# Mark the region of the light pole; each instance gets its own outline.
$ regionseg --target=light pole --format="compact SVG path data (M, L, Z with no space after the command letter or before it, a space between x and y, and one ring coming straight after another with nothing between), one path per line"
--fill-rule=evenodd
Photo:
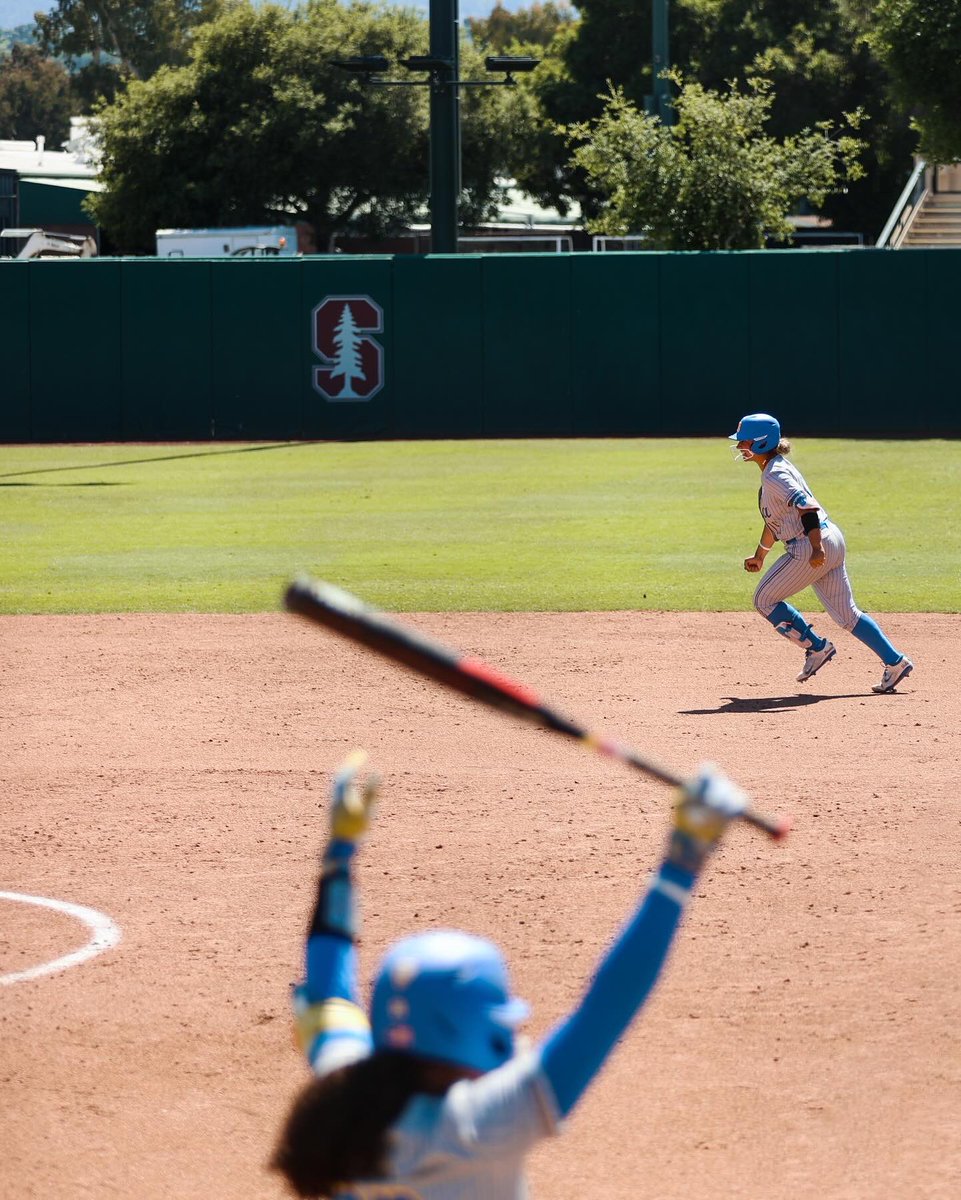
M670 67L668 0L652 0L652 71L653 113L660 118L663 125L670 125L674 123L674 111L670 104L670 80L660 78L662 72Z
M430 86L429 171L429 204L431 220L431 253L457 254L458 248L458 205L461 185L460 89L464 87L493 86L515 86L514 73L532 71L541 60L523 56L490 56L485 59L485 70L506 75L502 80L460 80L459 75L459 25L458 0L429 0L430 52L427 56L410 56L399 64L411 72L429 72L429 78L422 80L391 80L378 77L390 67L384 56L363 56L333 61L334 65L355 73L371 86Z
M444 64L433 73L431 80L430 105L430 127L429 200L431 216L431 248L433 253L457 254L458 230L458 207L461 181L460 97L459 86L459 25L458 0L430 0L429 12L431 56Z

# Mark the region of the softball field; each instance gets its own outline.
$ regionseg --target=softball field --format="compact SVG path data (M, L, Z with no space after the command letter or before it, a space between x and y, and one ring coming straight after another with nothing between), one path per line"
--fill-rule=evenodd
M306 1075L293 1045L287 1012L325 824L329 772L352 746L365 745L385 779L376 825L360 861L365 979L384 946L401 932L437 924L462 926L500 941L513 965L517 991L533 1002L532 1035L541 1035L573 1002L653 865L666 832L670 792L563 739L479 708L280 612L264 614L0 616L2 788L0 999L4 1129L0 1192L5 1198L262 1200L282 1194L263 1168L283 1109ZM961 1194L961 884L957 762L961 759L961 616L886 614L884 626L917 666L896 695L872 695L880 667L860 643L839 633L837 658L804 688L794 682L799 657L753 613L412 614L411 624L524 680L565 711L682 771L714 759L754 793L760 808L794 815L793 834L779 846L739 826L709 868L658 991L560 1137L532 1159L532 1193L544 1200L948 1200Z

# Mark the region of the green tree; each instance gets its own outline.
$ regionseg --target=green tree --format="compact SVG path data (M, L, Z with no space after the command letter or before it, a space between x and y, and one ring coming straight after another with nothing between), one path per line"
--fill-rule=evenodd
M669 127L641 111L619 90L613 90L600 117L570 129L575 161L605 196L604 208L591 225L592 231L617 235L645 232L653 248L681 250L721 250L762 248L768 238L785 239L793 232L788 217L794 204L804 196L816 203L861 173L857 157L862 144L850 133L836 133L827 121L780 141L765 131L774 99L769 82L757 79L742 92L735 81L722 93L685 80L676 71L671 78L676 87L676 124ZM856 129L858 117L852 114L848 124Z
M936 164L961 160L961 0L880 0L874 12L875 24L869 36L870 42L890 73L894 93L901 105L912 117L912 127L919 134L918 153Z
M0 138L31 140L43 134L50 149L58 148L69 136L72 105L69 76L62 64L46 58L37 46L14 42L8 56L0 57Z
M575 85L566 58L568 47L576 39L579 25L572 22L560 29L548 46L539 49L540 63L535 71L519 79L519 90L532 117L518 130L512 144L510 174L525 192L564 215L577 203L587 216L596 211L598 201L585 174L571 162L564 131L567 126L600 113L601 101L586 101L584 90ZM510 51L521 53L525 47L514 43Z
M41 45L47 53L59 56L74 64L75 86L78 96L89 102L98 95L114 96L126 78L142 79L150 77L161 65L178 65L186 63L194 29L217 15L223 6L222 0L58 0L57 5L47 13L38 12L35 19Z
M825 118L840 124L846 111L863 110L870 121L862 178L825 198L823 210L839 227L875 234L882 226L909 170L913 140L906 118L892 106L885 69L862 37L869 25L870 0L670 0L671 56L683 75L709 89L721 89L728 79L769 79L773 86L769 130L774 137L789 137ZM651 90L651 0L580 0L580 19L570 31L560 33L551 50L560 59L557 67L540 68L531 84L543 116L544 134L515 173L542 202L556 205L561 194L577 200L589 215L596 210L597 199L590 181L569 159L563 140L549 131L597 117L612 84L640 109Z
M468 18L466 22L472 43L488 52L506 53L515 42L532 47L547 47L561 28L573 24L574 14L568 5L556 4L549 0L544 3L533 3L530 7L511 12L500 3L496 4L487 18Z
M35 25L20 25L7 30L0 30L0 57L9 52L14 44L20 43L30 45L35 45L37 41Z
M350 75L329 64L331 59L362 53L403 57L426 50L424 20L408 11L341 6L334 0L316 0L294 13L273 5L233 4L222 17L198 30L191 63L181 68L162 68L148 81L133 81L114 103L99 109L105 191L90 200L96 218L125 248L152 251L156 227L258 223L299 214L313 224L320 248L326 248L332 235L354 223L370 229L389 224L419 202L425 190L427 89L361 88Z
M462 187L460 210L461 225L470 226L495 218L504 196L500 181L512 174L511 166L518 156L520 147L528 143L543 123L529 86L524 86L529 77L521 75L516 86L505 86L498 82L493 86L463 88L461 98ZM463 39L460 50L460 77L465 80L493 82L499 78L484 69L484 52ZM529 52L537 47L515 46L516 53Z
M189 64L180 68L162 68L148 81L131 81L125 92L97 110L104 157L100 177L106 189L88 202L96 219L125 250L152 252L157 227L242 224L302 217L314 225L319 249L326 250L337 232L387 233L423 215L429 183L428 87L365 87L353 76L331 65L331 60L357 54L382 54L393 62L427 51L429 32L425 18L415 10L333 0L312 0L294 11L267 4L233 3L219 19L197 30ZM516 88L472 88L462 102L464 217L466 223L491 211L508 158L506 146L527 109L510 101ZM462 78L485 78L479 52L465 45Z
M863 36L870 26L871 0L708 0L677 0L677 42L684 74L710 88L719 88L730 78L769 79L775 96L768 129L773 136L786 137L825 118L840 122L845 112L861 108L867 119L862 178L827 197L819 210L840 229L857 230L874 237L883 225L911 168L913 139L906 116L891 100L888 73Z

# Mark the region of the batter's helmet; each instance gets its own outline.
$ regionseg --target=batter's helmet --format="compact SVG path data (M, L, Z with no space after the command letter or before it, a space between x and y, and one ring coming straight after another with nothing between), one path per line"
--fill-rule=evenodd
M729 436L729 440L740 441L750 440L752 454L765 454L775 450L780 440L780 425L776 418L766 413L754 413L742 417L735 432Z
M514 1029L529 1015L527 1003L511 996L506 965L500 951L490 942L462 932L442 930L410 936L396 943L385 955L376 978L371 1005L371 1028L376 1049L400 1051L486 1072L506 1062L514 1052Z

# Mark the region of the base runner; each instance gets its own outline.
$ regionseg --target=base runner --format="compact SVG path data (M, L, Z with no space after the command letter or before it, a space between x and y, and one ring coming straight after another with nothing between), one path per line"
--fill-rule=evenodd
M779 632L805 649L805 661L796 681L805 682L834 657L837 650L831 641L819 635L787 601L810 585L832 619L877 654L885 666L880 683L871 689L877 693L889 693L912 671L914 663L894 647L873 618L861 612L855 603L845 564L846 547L842 533L821 508L797 468L787 460L792 444L781 437L779 421L765 412L744 416L729 439L737 442L735 454L740 461L755 461L763 476L757 499L764 525L755 552L743 562L745 571L758 573L776 540L783 542L786 551L765 573L754 593L754 606Z
M307 937L305 980L293 990L298 1039L316 1076L295 1101L283 1125L271 1164L297 1196L363 1200L520 1200L527 1195L523 1159L537 1142L557 1132L654 986L670 948L699 871L729 822L745 810L745 794L710 767L680 791L667 848L636 911L603 959L580 1004L538 1047L521 1051L514 1037L529 1008L511 993L504 957L491 942L462 932L437 929L402 939L387 952L376 977L369 1013L357 1001L355 979L355 915L351 866L357 843L367 829L377 781L359 782L365 756L356 751L334 777L330 840L323 855L317 898Z

